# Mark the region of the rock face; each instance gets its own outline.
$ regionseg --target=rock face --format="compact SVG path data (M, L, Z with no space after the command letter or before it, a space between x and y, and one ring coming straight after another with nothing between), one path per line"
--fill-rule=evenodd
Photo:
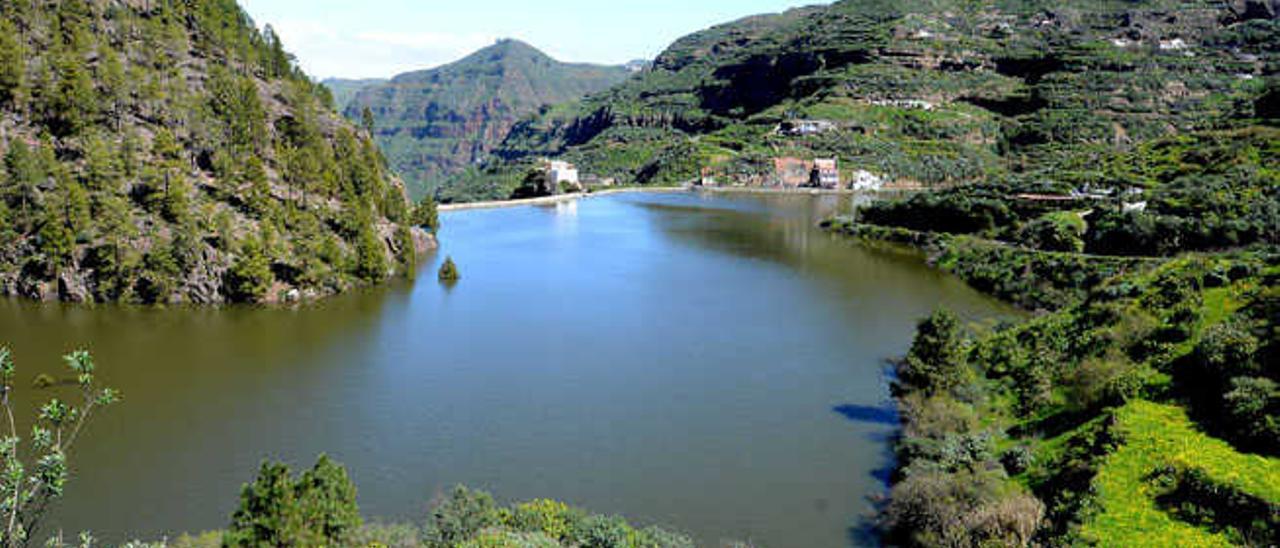
M1159 136L1221 125L1249 114L1238 106L1255 103L1262 86L1248 83L1273 78L1280 65L1280 23L1276 18L1278 0L1085 2L1055 3L1027 0L982 4L929 0L844 0L830 5L746 18L679 39L635 77L610 90L519 123L494 154L500 158L483 169L489 179L514 187L529 158L562 156L590 174L630 183L672 183L696 179L704 167L746 179L767 173L773 156L838 157L843 167L886 175L888 182L933 185L964 183L1017 169L1067 143L1121 148ZM841 130L812 136L778 135L772 128L793 119L833 121Z
M391 164L408 182L412 193L421 195L444 179L486 159L494 146L501 142L517 121L548 106L576 99L609 88L632 74L628 68L561 63L525 43L513 40L504 40L454 63L430 70L402 74L383 84L364 87L346 107L345 114L350 120L360 120L365 109L370 109L376 124L376 136Z
M410 208L402 183L386 168L372 139L330 109L328 93L299 70L269 27L261 32L233 0L189 0L182 2L100 0L28 3L10 2L0 5L0 267L0 294L77 302L220 303L231 301L270 302L294 291L321 297L405 271L414 257L404 245L431 245L406 225Z

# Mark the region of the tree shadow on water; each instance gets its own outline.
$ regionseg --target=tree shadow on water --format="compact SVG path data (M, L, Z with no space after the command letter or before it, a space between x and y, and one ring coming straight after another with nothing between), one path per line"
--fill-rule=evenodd
M847 404L834 407L835 412L854 422L891 426L896 427L899 423L899 418L896 410L888 405L876 406L871 406L851 404Z
M880 464L869 473L884 490L867 497L871 505L871 512L856 517L847 532L849 546L879 546L881 539L879 524L877 518L896 466L896 462L893 451L893 444L898 436L899 416L895 408L890 404L871 406L852 404L834 406L833 411L854 423L869 424L886 428L877 428L865 434L866 438L877 448L880 455Z

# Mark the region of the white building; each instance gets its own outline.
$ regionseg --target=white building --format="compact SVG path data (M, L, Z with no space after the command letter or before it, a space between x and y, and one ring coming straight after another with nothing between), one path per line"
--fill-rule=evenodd
M574 164L563 161L552 160L548 162L547 173L548 181L554 188L563 183L568 183L572 185L580 185L579 171Z
M865 170L858 170L853 175L850 189L857 191L875 191L880 190L884 187L885 181L880 177L875 174Z

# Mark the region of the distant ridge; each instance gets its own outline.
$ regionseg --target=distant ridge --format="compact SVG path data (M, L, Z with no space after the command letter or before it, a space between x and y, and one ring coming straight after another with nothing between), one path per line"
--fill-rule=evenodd
M442 179L455 174L483 160L519 120L547 106L573 100L608 88L626 79L632 72L623 67L562 63L520 40L504 39L459 61L433 69L402 74L385 83L363 87L345 108L347 118L358 120L366 107L372 112L376 125L376 136L393 168L403 176L413 193L420 196Z

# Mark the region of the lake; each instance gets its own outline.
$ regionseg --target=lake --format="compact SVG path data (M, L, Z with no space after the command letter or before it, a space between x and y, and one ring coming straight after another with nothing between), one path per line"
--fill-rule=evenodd
M0 299L0 342L14 349L23 393L37 373L58 371L62 353L81 346L94 352L103 380L123 391L124 402L97 417L71 458L75 476L54 518L69 533L89 529L108 542L225 527L241 487L266 457L308 468L322 452L345 464L356 482L364 515L421 522L430 499L458 483L489 490L502 502L544 497L686 532L708 546L733 538L768 546L844 546L868 542L856 532L875 494L883 491L893 419L887 408L886 359L906 352L916 320L943 304L975 322L1012 313L1009 309L905 254L865 248L815 230L816 219L849 209L853 196L678 194L623 194L549 206L444 213L441 251L423 263L418 279L292 309L80 307ZM447 254L457 261L464 279L451 289L440 286L433 272Z

